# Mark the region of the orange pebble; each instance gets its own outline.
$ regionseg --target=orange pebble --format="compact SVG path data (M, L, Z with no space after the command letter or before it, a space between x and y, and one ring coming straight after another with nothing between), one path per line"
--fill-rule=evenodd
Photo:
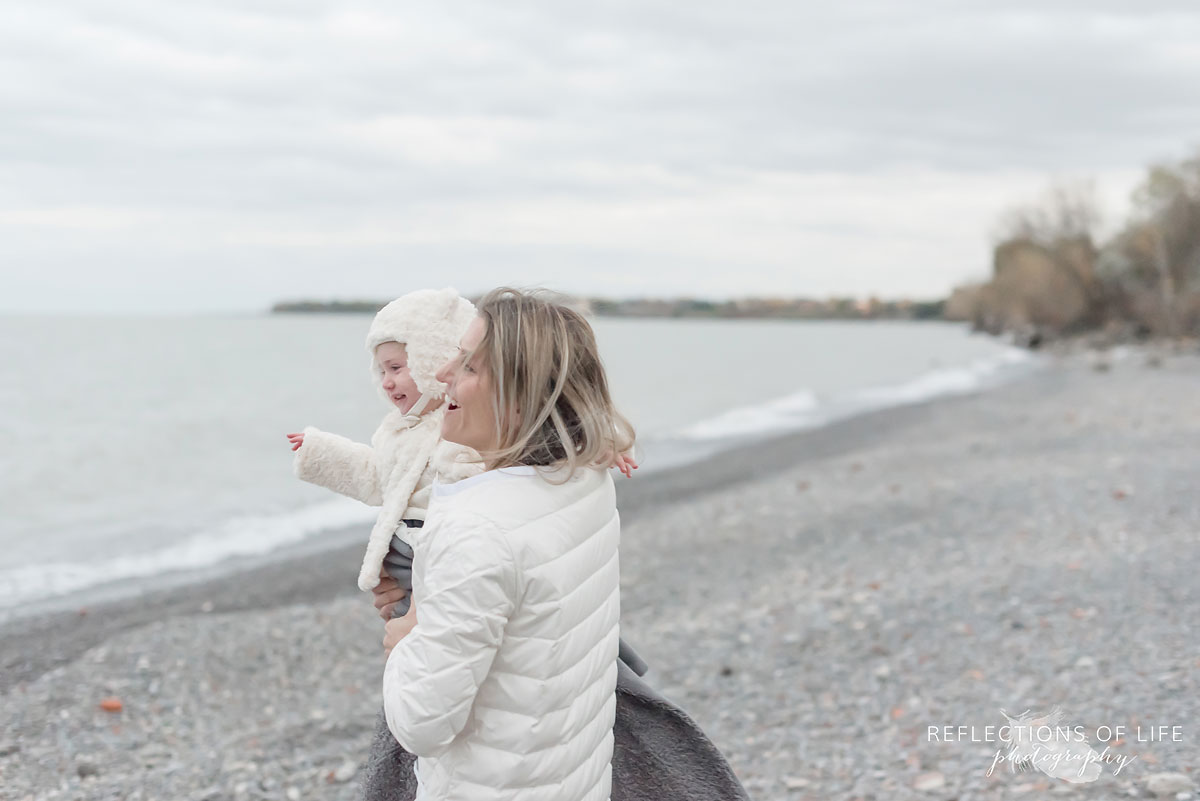
M110 712L120 712L123 708L123 703L118 697L109 697L101 700L99 705L101 709Z

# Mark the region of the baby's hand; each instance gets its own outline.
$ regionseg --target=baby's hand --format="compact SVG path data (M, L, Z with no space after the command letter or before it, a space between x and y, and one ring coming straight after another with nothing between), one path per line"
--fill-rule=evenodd
M612 466L619 470L628 478L632 476L632 470L637 469L638 465L630 454L620 454L613 462Z
M286 435L292 446L291 450L294 452L302 446L304 441L304 433L290 433Z

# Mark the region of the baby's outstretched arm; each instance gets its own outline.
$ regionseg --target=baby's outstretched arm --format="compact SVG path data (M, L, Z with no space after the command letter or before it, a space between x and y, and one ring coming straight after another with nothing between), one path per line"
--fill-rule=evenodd
M383 501L374 450L369 446L309 426L301 433L287 435L296 454L294 461L294 474L301 479L375 506L382 505Z

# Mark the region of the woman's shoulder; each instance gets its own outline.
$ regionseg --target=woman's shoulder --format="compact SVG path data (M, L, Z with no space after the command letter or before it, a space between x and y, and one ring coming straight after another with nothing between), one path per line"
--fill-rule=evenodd
M586 522L592 516L609 514L615 507L615 492L612 480L606 470L588 467L577 468L569 477L560 472L527 466L519 466L486 471L449 485L440 483L434 488L434 503L444 509L457 509L486 518L505 530L511 530L529 525L551 516L564 520Z
M427 570L434 564L439 571L465 576L478 576L484 574L515 576L519 571L513 543L508 531L487 516L465 508L442 509L438 515L429 517L414 541L414 548L422 554L414 560L424 560Z

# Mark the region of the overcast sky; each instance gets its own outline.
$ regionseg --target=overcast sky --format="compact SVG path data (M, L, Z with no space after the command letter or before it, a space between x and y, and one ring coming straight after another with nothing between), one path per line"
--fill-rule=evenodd
M1054 177L1094 176L1111 225L1125 214L1126 198L1147 163L1183 157L1200 142L1200 3L1175 2L937 0L870 2L635 0L627 2L315 2L311 0L87 0L36 0L0 6L0 310L256 310L288 298L388 298L417 287L451 285L471 294L505 282L607 296L867 295L934 297L989 271L990 234L1003 210L1037 196Z

